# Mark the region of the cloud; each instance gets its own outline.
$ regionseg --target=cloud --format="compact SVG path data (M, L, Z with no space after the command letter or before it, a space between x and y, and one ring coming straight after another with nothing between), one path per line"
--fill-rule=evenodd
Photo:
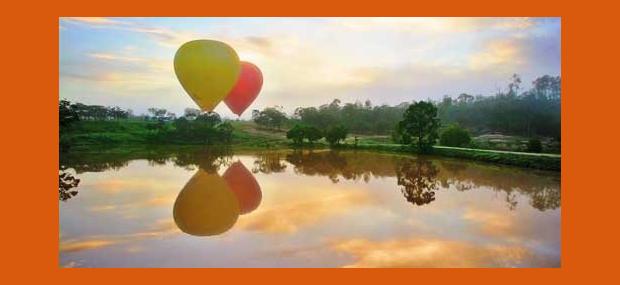
M89 25L94 26L114 26L123 25L124 23L120 21L107 17L61 17L60 19L63 21L67 21L69 22Z
M178 113L193 105L176 80L172 63L175 49L186 41L202 38L216 39L227 43L235 49L242 60L255 63L263 72L264 82L262 92L251 108L282 105L289 114L297 107L324 104L336 98L346 101L364 100L369 99L376 103L397 104L401 102L431 98L438 99L447 94L471 93L489 95L506 85L514 72L520 74L526 83L544 74L558 75L560 71L560 19L520 18L486 18L185 18L173 19L148 18L61 18L60 24L64 29L61 38L61 96L103 104L109 102L140 112L151 106L159 106ZM225 107L218 107L217 111L229 114ZM71 29L76 26L87 27L91 30Z
M382 241L372 241L364 239L354 239L338 241L331 244L333 250L351 255L355 261L344 267L428 267L451 268L489 267L518 267L526 264L531 265L526 261L535 259L540 262L528 249L517 246L503 245L481 245L460 241L437 239L430 239L413 238L409 239L398 239ZM542 265L552 266L542 261Z
M470 56L469 61L469 68L474 71L487 70L504 70L509 72L519 70L520 65L524 64L522 49L518 42L513 40L498 40L490 42L485 45L484 49Z
M373 200L362 191L337 193L332 191L320 191L319 197L308 199L300 202L294 201L289 201L275 205L270 207L262 206L250 215L241 217L236 227L247 230L276 234L289 234L294 233L304 228L333 219L337 216L351 211L351 208L360 207L370 204Z
M150 230L130 234L90 236L77 239L60 240L60 252L73 252L97 249L116 245L125 244L148 239L163 238L173 236L181 233L173 220L167 219L156 221Z

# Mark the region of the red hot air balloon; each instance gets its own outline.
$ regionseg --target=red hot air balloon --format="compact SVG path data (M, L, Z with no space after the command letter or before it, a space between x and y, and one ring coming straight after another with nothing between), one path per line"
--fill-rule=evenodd
M223 175L224 180L228 183L229 188L235 195L239 203L240 214L246 214L256 209L260 204L262 197L262 193L258 183L252 174L241 162L237 161L232 164L225 172Z
M224 101L231 111L239 116L247 109L256 98L260 92L263 82L262 73L258 67L251 63L241 61L241 71L237 80L236 84L226 97Z

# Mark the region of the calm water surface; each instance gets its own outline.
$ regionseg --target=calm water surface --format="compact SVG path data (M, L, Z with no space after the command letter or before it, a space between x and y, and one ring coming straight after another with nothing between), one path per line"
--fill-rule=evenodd
M351 151L259 152L204 151L153 152L131 155L61 155L62 174L80 179L78 186L60 191L60 266L66 267L560 267L560 184L559 173L532 170L432 157L411 157Z

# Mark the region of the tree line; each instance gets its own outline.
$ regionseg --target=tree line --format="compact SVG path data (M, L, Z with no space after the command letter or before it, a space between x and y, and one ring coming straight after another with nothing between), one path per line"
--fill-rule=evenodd
M495 133L533 137L539 136L552 138L560 140L560 121L561 77L545 75L534 80L531 87L527 90L523 90L521 78L515 74L511 78L506 91L499 91L495 94L490 96L474 95L463 93L455 97L446 95L442 100L436 101L429 100L437 109L437 116L443 126L458 125L475 134ZM298 107L291 116L287 116L280 107L269 107L262 110L254 110L252 120L261 127L279 129L284 126L293 126L297 124L315 127L324 130L336 125L341 125L351 132L358 134L369 134L388 135L398 131L398 124L403 118L407 109L416 102L404 102L396 106L380 105L376 106L369 100L364 102L344 103L335 98L331 103L322 105L318 107Z

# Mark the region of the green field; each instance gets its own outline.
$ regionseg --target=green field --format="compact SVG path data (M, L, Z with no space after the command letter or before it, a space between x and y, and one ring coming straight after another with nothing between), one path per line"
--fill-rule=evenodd
M140 120L119 120L115 121L80 121L75 123L68 132L62 134L60 140L61 148L72 152L87 151L93 151L100 152L106 149L134 149L145 146L154 147L165 145L180 147L201 145L194 142L187 142L165 139L167 134L174 130L174 126L170 123L166 123L162 129L156 129L157 122ZM509 151L435 146L431 154L436 155L540 169L560 171L561 167L561 158L559 154L544 154ZM255 123L246 121L229 121L233 127L231 146L236 149L286 149L295 147L286 138L286 130L271 130L258 127ZM367 150L387 152L410 153L417 152L411 146L392 143L389 136L350 135L338 148ZM301 147L318 149L329 148L328 144L323 139L313 144L305 144Z

